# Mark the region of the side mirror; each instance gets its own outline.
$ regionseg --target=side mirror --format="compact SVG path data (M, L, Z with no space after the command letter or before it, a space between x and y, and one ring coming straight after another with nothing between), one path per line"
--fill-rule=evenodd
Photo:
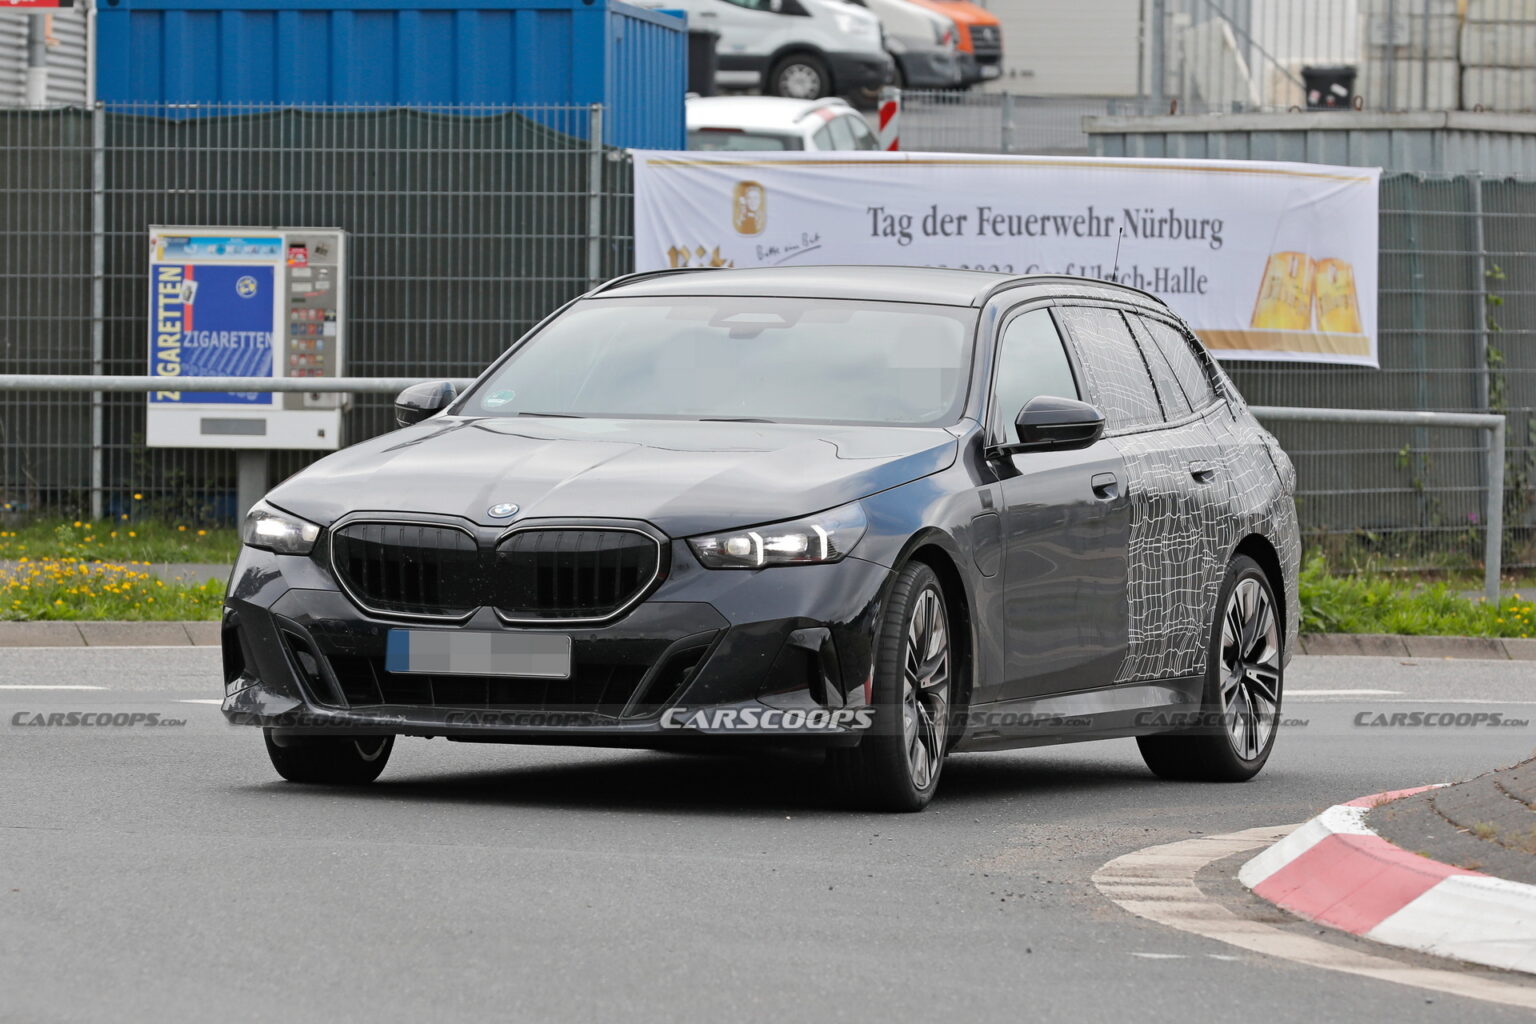
M1037 396L1029 401L1019 413L1015 422L1018 439L1016 443L995 446L991 454L1008 455L1029 451L1052 450L1071 450L1089 447L1102 436L1104 425L1103 414L1092 405L1076 400L1053 396Z
M458 396L454 383L446 381L415 383L399 393L394 404L394 413L396 424L401 427L412 425L441 412Z

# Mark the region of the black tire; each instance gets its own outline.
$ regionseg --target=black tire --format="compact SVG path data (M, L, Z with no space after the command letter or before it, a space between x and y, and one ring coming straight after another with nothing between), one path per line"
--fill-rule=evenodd
M821 58L809 53L789 54L775 64L769 74L766 93L777 96L808 100L825 98L833 93L833 81L826 64Z
M1281 619L1282 608L1262 568L1248 556L1236 556L1229 565L1219 594L1208 643L1206 679L1199 725L1188 730L1138 737L1138 744L1146 765L1158 776L1173 780L1233 782L1245 781L1256 775L1268 760L1277 734L1283 690L1283 647L1285 632ZM1227 621L1240 586L1249 595L1255 583L1267 604L1272 627L1255 631L1251 640L1239 640L1240 648L1224 644L1224 635L1232 631ZM1251 672L1235 673L1230 666L1235 653L1243 665L1251 664ZM1268 710L1263 690L1273 692L1272 710ZM1266 681L1272 673L1272 687L1258 679L1262 675ZM1231 697L1223 698L1224 685ZM1236 735L1241 728L1246 738Z
M264 729L266 748L274 768L287 781L305 784L334 785L360 785L373 782L381 773L389 760L394 740L393 735L377 736L311 737L288 735L274 736L274 730Z
M931 567L915 561L902 568L893 584L876 645L873 687L874 722L856 748L830 750L827 763L839 793L851 805L870 810L914 813L926 807L937 788L951 729L953 695L959 691L950 617L942 586ZM906 671L915 618L936 608L943 638L942 667L921 673L935 685L915 687L909 695ZM914 741L923 747L923 756L914 755ZM929 767L925 773L915 764L914 757ZM941 700L939 696L938 674L943 671ZM932 636L919 624L918 634ZM918 707L916 714L908 714L908 707Z

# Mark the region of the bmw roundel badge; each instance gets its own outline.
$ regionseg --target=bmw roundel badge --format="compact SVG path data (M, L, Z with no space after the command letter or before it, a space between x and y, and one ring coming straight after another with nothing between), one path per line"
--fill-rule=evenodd
M508 503L502 503L490 507L487 514L493 518L508 518L513 516L518 512L519 508L518 504Z

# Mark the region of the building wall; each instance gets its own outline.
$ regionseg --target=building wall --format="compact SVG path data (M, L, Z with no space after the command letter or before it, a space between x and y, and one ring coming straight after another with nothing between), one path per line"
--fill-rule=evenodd
M52 11L52 35L58 42L48 48L49 85L47 101L49 105L83 106L87 101L87 21L84 9L77 7ZM0 9L0 107L22 106L25 100L25 79L30 20L44 16Z
M1075 0L1071 3L1046 3L1039 0L986 0L985 5L1002 23L1004 53L1002 77L987 86L988 90L1047 96L1136 96L1142 0Z

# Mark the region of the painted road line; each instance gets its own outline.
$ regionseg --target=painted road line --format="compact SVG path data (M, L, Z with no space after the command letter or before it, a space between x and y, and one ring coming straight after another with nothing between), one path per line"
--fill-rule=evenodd
M51 691L97 691L109 689L105 686L87 685L64 685L0 684L0 690Z
M1285 697L1304 696L1394 696L1401 695L1403 691L1372 689L1287 689L1283 692Z
M1300 964L1505 1005L1536 1009L1536 989L1460 971L1411 965L1282 929L1231 909L1207 897L1194 881L1199 870L1229 856L1269 846L1301 826L1260 827L1223 835L1201 837L1143 849L1112 860L1092 876L1093 883L1107 898L1132 914L1180 930Z

